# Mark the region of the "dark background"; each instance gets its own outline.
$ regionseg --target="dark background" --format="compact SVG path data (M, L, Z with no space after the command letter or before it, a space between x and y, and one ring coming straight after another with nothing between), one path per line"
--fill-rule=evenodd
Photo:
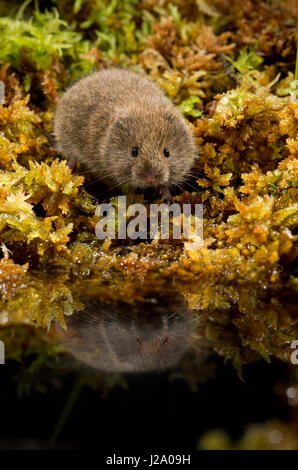
M102 399L99 391L95 391L85 386L81 390L59 436L54 443L49 446L49 440L76 382L76 375L72 372L65 376L61 388L49 386L46 393L34 392L22 397L17 396L15 375L19 367L14 361L0 367L0 449L43 449L47 448L70 449L95 449L137 447L144 449L157 448L195 449L199 437L203 432L216 428L224 429L234 438L239 438L248 423L261 422L271 418L288 419L288 408L282 399L273 392L275 384L286 380L288 374L286 365L281 363L266 364L261 362L244 366L244 382L240 381L231 364L224 365L218 358L217 374L206 383L198 385L198 392L191 392L187 384L181 379L169 382L168 373L128 376L129 389L125 390L117 388L113 390L106 399Z

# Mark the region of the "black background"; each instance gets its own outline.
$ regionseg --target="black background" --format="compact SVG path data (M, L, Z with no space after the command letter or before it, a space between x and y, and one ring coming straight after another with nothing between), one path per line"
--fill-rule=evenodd
M244 382L240 381L231 364L223 364L219 358L216 376L198 387L198 392L191 392L187 384L181 380L169 381L168 372L157 374L128 376L129 389L125 390L117 388L113 390L106 399L102 399L100 393L85 386L81 390L61 433L52 448L61 449L141 448L145 450L150 448L195 449L198 439L203 432L215 428L224 429L236 440L243 432L246 425L252 422L263 422L270 418L288 419L289 410L284 400L273 392L275 383L287 380L287 365L278 362L269 364L261 362L244 366ZM0 366L0 449L46 449L52 433L76 381L76 376L73 372L63 377L63 388L49 386L46 393L34 392L27 396L18 397L16 389L15 374L19 367L15 362Z

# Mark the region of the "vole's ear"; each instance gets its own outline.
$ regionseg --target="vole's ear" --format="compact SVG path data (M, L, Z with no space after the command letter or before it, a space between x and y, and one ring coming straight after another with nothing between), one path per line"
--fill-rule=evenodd
M165 120L172 124L176 122L176 118L173 115L169 114L165 114L164 117Z
M122 116L117 118L110 124L107 134L109 143L114 143L120 146L122 146L126 143L132 138L130 127L128 123L128 120L124 118Z
M110 128L113 135L114 134L121 135L123 139L124 138L131 137L131 125L130 125L132 118L130 113L125 110L120 109L116 109L113 117L114 117L113 121Z
M119 130L122 130L123 132L124 128L124 124L123 120L119 119L121 120L118 120L113 123L113 127Z

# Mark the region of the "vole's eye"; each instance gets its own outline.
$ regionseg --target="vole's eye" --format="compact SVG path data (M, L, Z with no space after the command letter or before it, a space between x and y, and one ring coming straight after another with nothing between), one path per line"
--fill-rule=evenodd
M166 158L169 158L170 157L170 153L168 149L166 148L164 148L163 153Z
M168 337L166 337L162 339L162 344L166 345L170 342L169 341Z
M139 149L137 148L139 147L135 147L133 148L132 149L131 154L135 159L138 155Z

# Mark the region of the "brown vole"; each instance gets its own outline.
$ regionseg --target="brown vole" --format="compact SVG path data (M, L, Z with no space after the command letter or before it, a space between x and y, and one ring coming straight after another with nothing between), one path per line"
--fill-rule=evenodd
M189 339L193 330L191 316L185 305L181 303L168 303L161 301L157 303L142 303L135 308L123 304L116 307L92 299L85 301L85 309L77 312L67 319L67 332L60 328L56 329L56 336L74 356L82 362L94 368L107 371L130 372L135 372L159 370L170 367L176 364L188 346Z
M119 188L124 183L133 188L140 187L168 188L183 182L187 177L198 153L192 133L181 115L154 82L139 74L118 68L111 68L94 73L80 80L66 91L59 101L55 115L54 132L58 150L67 160L75 159L84 163L99 181L103 179L110 187Z

